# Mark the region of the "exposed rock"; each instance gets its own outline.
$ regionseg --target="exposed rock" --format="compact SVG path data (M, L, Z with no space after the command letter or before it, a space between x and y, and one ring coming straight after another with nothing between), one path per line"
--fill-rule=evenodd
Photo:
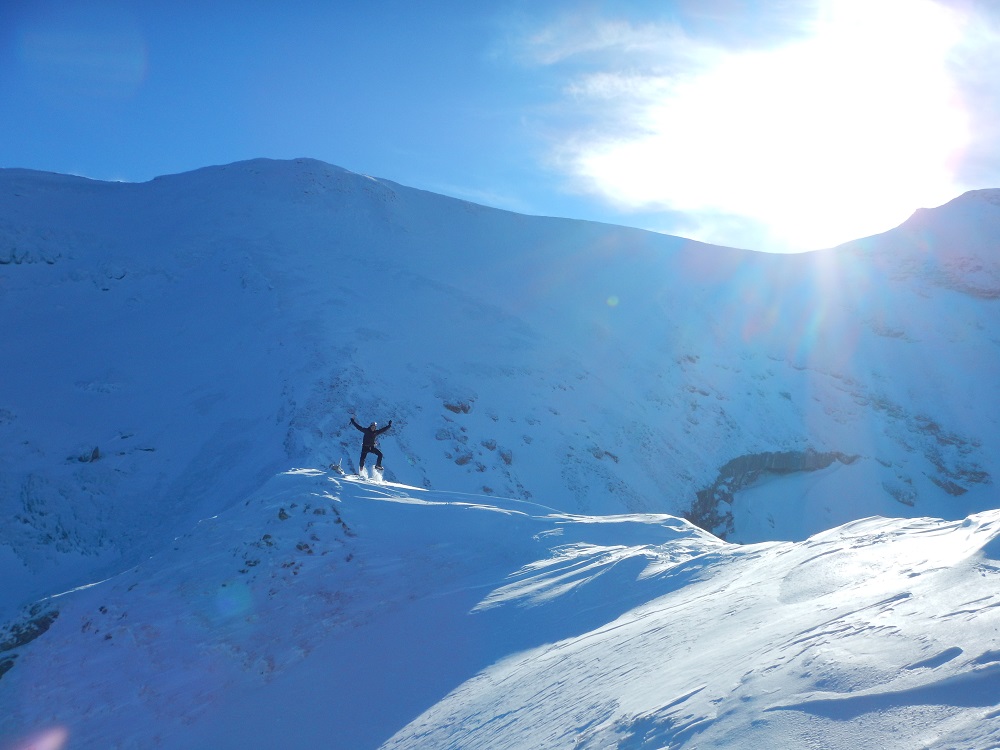
M472 402L463 400L455 403L444 401L444 407L450 411L457 414L459 413L468 414L472 408Z
M810 449L805 451L767 452L743 455L731 460L721 467L717 478L712 485L699 491L687 517L691 522L723 538L734 531L731 508L736 492L751 485L765 475L782 475L800 472L815 471L826 468L836 461L845 464L851 464L860 457L839 452L817 452Z
M40 604L36 603L30 606L22 620L5 626L0 632L0 653L8 652L22 647L35 640L46 632L59 615L59 611L55 609L46 609ZM0 659L0 677L14 666L18 654L9 654Z

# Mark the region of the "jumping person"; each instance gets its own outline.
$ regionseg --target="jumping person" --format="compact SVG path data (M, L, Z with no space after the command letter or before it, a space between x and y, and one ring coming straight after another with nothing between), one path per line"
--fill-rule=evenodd
M373 453L376 457L376 462L375 469L379 470L383 469L382 463L383 455L377 446L377 437L392 427L392 419L388 422L387 426L379 429L376 422L372 422L367 428L361 426L352 415L351 423L356 429L364 433L362 445L362 449L359 464L359 473L363 471L366 458L369 453Z

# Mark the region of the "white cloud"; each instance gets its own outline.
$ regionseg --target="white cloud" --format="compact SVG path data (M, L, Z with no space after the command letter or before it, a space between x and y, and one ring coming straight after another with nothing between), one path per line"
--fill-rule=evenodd
M529 42L537 61L572 68L563 106L576 108L582 122L555 147L555 161L584 189L626 210L665 210L689 213L700 239L726 241L727 227L764 225L772 243L797 250L825 246L891 228L918 207L941 204L961 192L954 169L969 140L969 120L947 64L964 31L961 14L928 0L829 0L809 22L811 33L774 48L725 51L712 42L693 40L671 25L633 26L623 22L555 23ZM728 242L742 245L738 231Z
M627 55L635 59L658 58L666 45L674 45L685 41L684 33L677 26L670 24L634 24L624 20L613 20L597 18L583 14L575 13L561 17L547 26L528 35L522 41L521 50L523 56L530 62L543 65L551 65L582 57Z

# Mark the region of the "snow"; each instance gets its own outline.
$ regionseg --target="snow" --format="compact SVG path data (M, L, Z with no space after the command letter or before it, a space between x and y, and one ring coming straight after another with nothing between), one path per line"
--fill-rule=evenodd
M737 532L729 537L730 542L752 543L770 540L775 537L775 530L780 527L783 537L794 539L803 539L870 514L890 516L897 512L898 503L891 497L870 490L881 486L885 470L877 461L862 459L849 464L835 463L826 468L812 472L765 478L738 494L732 508Z
M988 747L1000 737L1000 654L995 645L1000 619L1000 562L996 558L1000 513L992 510L962 521L868 518L795 542L730 545L678 518L665 515L582 516L526 502L346 479L321 470L299 470L276 476L247 500L199 524L167 550L112 579L50 599L60 613L38 649L27 649L4 679L7 733L25 737L33 730L64 727L81 747L244 748L297 744L344 747L722 747L797 746L849 747L877 735L889 747Z
M308 160L257 160L131 185L0 169L0 299L5 367L0 375L0 506L9 520L0 536L0 748L234 748L309 745L350 748L807 747L987 748L1000 746L998 611L998 326L997 191L979 191L915 216L893 232L806 256L776 256L719 248L620 227L512 214L424 193ZM356 462L359 443L351 415L394 424L382 439L386 476L357 478L327 468Z

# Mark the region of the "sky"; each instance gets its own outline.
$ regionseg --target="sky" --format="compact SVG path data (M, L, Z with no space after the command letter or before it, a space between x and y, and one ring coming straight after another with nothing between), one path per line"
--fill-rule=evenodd
M6 0L0 6L0 167L21 167L130 182L252 158L312 158L403 184L514 211L624 224L730 246L781 252L827 247L894 228L918 208L938 206L970 189L1000 187L1000 11L984 0L671 0L656 2L581 0L466 2L330 2L55 0Z

